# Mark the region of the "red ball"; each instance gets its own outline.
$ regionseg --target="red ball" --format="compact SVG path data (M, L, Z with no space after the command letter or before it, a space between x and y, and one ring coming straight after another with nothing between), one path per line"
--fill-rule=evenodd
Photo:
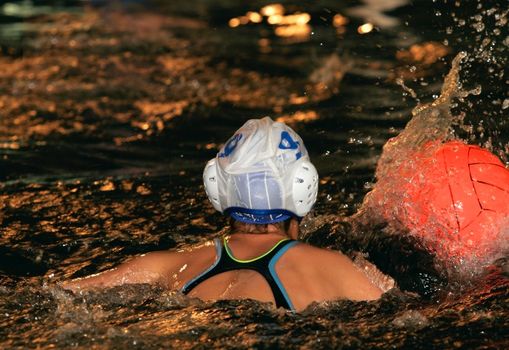
M384 201L386 219L395 219L411 233L419 238L429 249L434 250L439 257L460 261L471 260L476 257L478 262L489 256L500 242L502 229L507 225L509 216L509 172L498 158L487 150L457 141L453 141L442 145L430 144L424 151L415 153L408 162L404 162L398 171L401 178L400 185L385 192L388 200Z

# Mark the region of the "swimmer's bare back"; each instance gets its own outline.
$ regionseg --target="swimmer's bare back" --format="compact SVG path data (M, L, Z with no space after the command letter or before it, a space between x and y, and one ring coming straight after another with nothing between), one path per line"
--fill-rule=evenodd
M318 248L302 243L298 243L287 250L279 259L275 265L275 271L297 311L304 310L310 303L338 299L363 300L375 300L381 296L382 290L373 284L365 273L353 264L349 258L338 252ZM161 285L171 290L179 290L189 281L209 268L216 260L216 246L211 242L190 250L153 252L133 259L112 270L85 278L64 283L62 287L76 291L97 287L108 287L131 283L151 283ZM229 299L250 299L275 303L274 296L268 283L262 275L253 270L235 270L222 273L209 278L199 284L189 292L189 296L206 300ZM255 258L263 254L281 240L281 235L263 234L235 234L229 237L228 244L235 258L245 260Z

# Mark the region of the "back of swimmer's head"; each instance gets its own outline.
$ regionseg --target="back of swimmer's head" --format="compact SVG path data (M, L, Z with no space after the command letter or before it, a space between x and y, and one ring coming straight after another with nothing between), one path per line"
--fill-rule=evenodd
M273 121L268 117L260 119L252 119L246 122L222 147L215 158L209 161L204 169L203 178L207 195L216 210L229 215L235 220L250 224L269 224L284 221L292 217L300 219L310 211L316 200L318 185L318 176L302 140L296 132L283 123Z

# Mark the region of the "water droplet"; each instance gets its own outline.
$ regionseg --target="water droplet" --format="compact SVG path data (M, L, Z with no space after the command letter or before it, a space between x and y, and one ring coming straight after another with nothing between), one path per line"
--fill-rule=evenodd
M475 95L480 95L482 91L482 88L479 84L476 88L470 91L470 94Z
M481 32L485 27L483 23L481 22L479 22L472 25L472 26L477 32Z

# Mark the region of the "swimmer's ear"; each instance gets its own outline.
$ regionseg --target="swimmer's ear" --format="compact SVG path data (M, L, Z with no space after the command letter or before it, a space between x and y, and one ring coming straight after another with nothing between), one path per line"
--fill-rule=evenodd
M299 235L299 223L297 219L291 217L287 233L287 235L291 238L295 240L297 240Z

